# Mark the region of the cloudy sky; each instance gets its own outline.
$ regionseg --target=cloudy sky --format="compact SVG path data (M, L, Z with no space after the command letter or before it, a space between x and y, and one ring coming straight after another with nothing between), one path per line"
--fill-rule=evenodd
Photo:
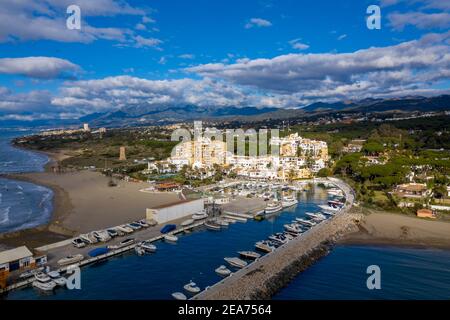
M206 0L1 0L0 5L0 120L11 119L27 120L57 118L76 118L94 112L105 112L127 106L190 104L218 106L297 107L314 102L411 95L435 95L450 92L450 1L444 0L239 0L216 1ZM381 30L369 30L366 25L367 7L374 4L381 7ZM67 6L77 4L81 11L81 30L71 30L66 27Z

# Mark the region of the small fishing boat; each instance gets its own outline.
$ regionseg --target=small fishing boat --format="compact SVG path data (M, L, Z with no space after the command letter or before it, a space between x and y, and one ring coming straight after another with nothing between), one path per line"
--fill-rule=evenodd
M174 236L176 235L171 234L167 234L164 236L164 240L170 242L176 242L178 241L178 237Z
M179 292L174 292L176 293L172 293L172 297L177 300L187 300L186 294L185 296L183 293Z
M223 218L223 220L231 224L233 224L237 222L236 220L228 217L224 217L226 218Z
M78 254L74 255L70 255L63 258L57 261L58 265L64 266L62 265L68 265L76 263L82 261L84 258L85 257L81 254Z
M276 234L269 236L268 239L276 243L279 243L281 245L286 243L290 240L286 237L286 235L282 233L276 233Z
M183 287L184 289L185 290L190 293L193 294L199 293L201 290L196 284L195 282L191 281Z
M319 205L319 209L320 208L325 211L335 212L339 212L340 210L340 208L334 207L327 205Z
M261 257L261 254L258 253L253 251L239 251L238 253L244 258L248 259L252 259L253 260L257 259Z
M317 224L314 221L308 220L301 218L297 218L295 219L298 223L308 226L313 226Z
M134 231L135 230L130 227L126 225L121 225L114 228L124 233L125 234L130 234L134 232Z
M126 225L126 226L131 228L136 231L142 229L142 226L140 224L133 222Z
M260 241L255 244L255 248L259 250L264 252L269 253L275 250L275 248L270 242L266 241Z
M230 275L232 273L231 270L229 270L226 266L222 265L221 266L215 269L215 271L218 275L223 276L225 277Z
M247 262L236 257L227 257L223 259L232 266L236 267L237 268L242 268L246 267L248 263Z
M205 212L200 212L196 213L192 215L192 219L197 221L198 220L202 220L208 218L208 214Z
M150 242L148 241L144 241L140 243L139 246L145 250L145 251L149 253L153 253L156 252L157 248L157 247Z
M140 225L141 227L146 228L150 227L150 226L145 220L145 219L137 221L135 223Z
M219 231L221 230L221 226L214 222L210 221L209 221L204 224L207 229L214 231Z
M193 224L194 223L194 219L190 219L183 221L181 224L182 227L186 227Z

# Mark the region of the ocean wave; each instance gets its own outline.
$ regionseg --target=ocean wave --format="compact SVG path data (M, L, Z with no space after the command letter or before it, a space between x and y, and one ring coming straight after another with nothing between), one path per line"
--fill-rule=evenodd
M6 207L8 208L4 208L0 209L0 225L9 222L9 218L10 208L12 207Z

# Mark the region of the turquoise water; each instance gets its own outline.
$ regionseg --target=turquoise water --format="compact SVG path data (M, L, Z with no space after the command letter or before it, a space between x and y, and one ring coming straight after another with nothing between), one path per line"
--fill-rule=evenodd
M0 178L0 233L14 231L34 227L48 222L51 216L53 193L50 189L30 183ZM0 130L0 174L8 173L31 172L38 172L43 171L44 165L48 162L48 158L44 155L16 148L10 145L10 140L14 137L24 135L29 131L12 131Z
M285 288L280 291L274 298L278 300L321 299L450 299L450 251L433 249L421 249L369 246L337 246L330 254L317 262L303 273L298 276ZM368 290L366 284L367 277L366 270L369 265L379 265L381 272L381 290Z

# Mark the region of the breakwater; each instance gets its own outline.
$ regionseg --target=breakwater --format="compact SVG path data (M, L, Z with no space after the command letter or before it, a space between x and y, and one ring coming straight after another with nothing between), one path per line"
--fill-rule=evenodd
M318 225L243 269L239 271L204 291L195 297L196 300L241 300L270 299L272 295L285 286L300 272L304 271L308 267L316 261L328 253L331 246L344 235L350 232L358 231L357 223L361 217L347 213L347 209L343 211L332 218Z

